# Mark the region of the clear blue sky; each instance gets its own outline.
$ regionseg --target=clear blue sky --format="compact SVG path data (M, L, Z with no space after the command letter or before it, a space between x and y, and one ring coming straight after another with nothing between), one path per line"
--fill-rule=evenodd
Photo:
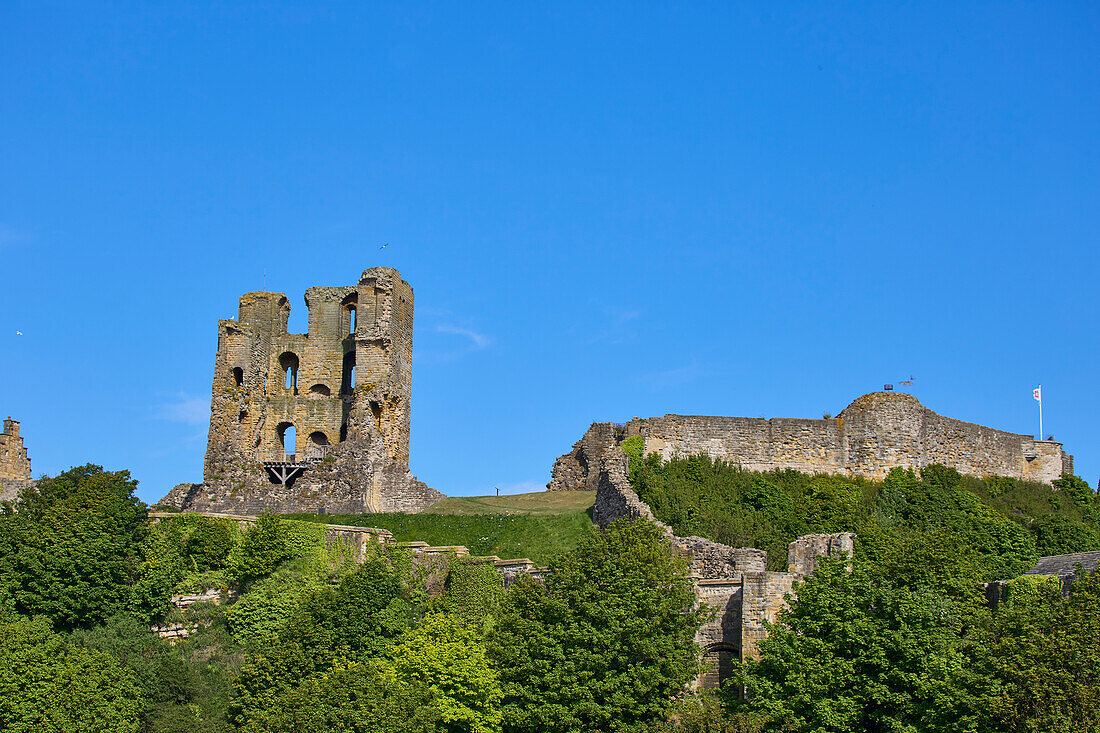
M353 283L366 266L396 266L416 291L416 323L411 461L414 474L448 494L541 489L555 460L594 422L673 413L805 417L838 412L858 395L915 375L914 395L938 413L1022 433L1038 432L1034 385L1045 387L1045 426L1077 457L1077 471L1095 485L1100 474L1100 312L1100 4L1056 3L776 3L439 3L261 3L249 9L186 2L60 3L8 1L0 9L0 361L0 412L20 418L36 476L88 462L132 471L149 502L179 482L200 480L218 319L235 316L239 294L266 286L292 298L291 330L305 331L305 288Z

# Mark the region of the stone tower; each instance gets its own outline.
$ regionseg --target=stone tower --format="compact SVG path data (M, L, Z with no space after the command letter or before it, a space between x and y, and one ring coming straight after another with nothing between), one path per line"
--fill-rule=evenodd
M379 267L364 270L356 286L308 288L304 297L309 313L307 334L288 334L289 302L283 293L251 292L240 297L238 319L220 321L212 391L211 414L203 484L178 486L162 503L217 510L334 511L375 511L418 510L442 497L408 474L414 292L395 269Z
M31 466L27 450L24 446L20 431L20 423L9 416L3 422L3 431L0 435L0 501L15 499L20 489L31 483Z

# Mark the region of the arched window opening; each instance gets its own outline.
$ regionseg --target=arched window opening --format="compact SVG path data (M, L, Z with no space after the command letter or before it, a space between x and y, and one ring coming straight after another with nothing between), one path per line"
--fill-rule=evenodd
M285 375L285 382L284 387L288 390L292 390L294 395L298 394L297 381L299 362L298 356L291 352L284 352L279 358L279 364L281 369Z
M331 389L326 384L316 384L310 387L309 392L311 395L324 396L331 396Z
M247 411L245 410L240 410L238 416L238 422L240 423L244 421L247 416Z
M277 434L285 456L284 460L291 460L296 451L296 428L292 423L284 422L277 425Z
M232 375L234 382L237 387L243 386L243 369L240 367L234 367L232 370Z
M358 294L354 292L346 296L341 303L345 316L345 322L349 334L354 335L356 331L356 320L357 300Z
M355 384L354 372L355 370L355 354L352 350L344 355L343 363L341 392L345 394L349 394L353 391Z
M371 400L369 406L377 428L378 428L381 433L381 406L379 402Z
M311 444L318 446L324 446L331 445L327 436L323 431L314 431L309 437Z

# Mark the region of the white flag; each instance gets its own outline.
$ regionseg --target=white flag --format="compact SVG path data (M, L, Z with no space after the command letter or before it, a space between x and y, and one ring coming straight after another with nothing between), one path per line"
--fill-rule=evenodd
M1041 402L1041 388L1037 388L1033 390L1033 395L1035 400Z

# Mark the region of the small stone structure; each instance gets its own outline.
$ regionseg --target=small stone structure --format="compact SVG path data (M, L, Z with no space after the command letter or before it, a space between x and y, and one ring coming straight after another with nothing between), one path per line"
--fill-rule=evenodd
M31 463L20 433L20 423L9 416L3 422L3 431L0 435L0 501L16 499L21 489L32 484L31 475Z
M222 588L208 588L196 593L174 595L169 600L169 605L179 611L185 611L197 603L208 603L215 605L229 604L235 602L238 598L237 588L227 587ZM184 639L197 631L200 626L210 626L210 621L201 622L197 621L180 622L176 621L165 621L161 623L155 623L150 626L150 631L173 644L179 640Z
M738 660L756 656L759 642L767 636L765 622L774 622L797 583L813 571L821 555L853 555L855 534L804 535L789 545L787 572L766 571L767 551L754 548L734 548L701 537L677 537L669 526L659 521L630 485L627 456L612 442L587 455L587 475L595 477L596 498L593 510L595 521L603 527L619 518L642 518L661 526L669 538L674 552L680 553L688 561L698 603L714 610L714 616L698 630L695 640L703 652L707 668L696 684L711 689L726 680ZM614 430L599 426L599 434L605 438L614 436Z
M702 454L740 465L749 470L791 469L809 473L827 473L881 479L894 467L918 470L933 464L943 464L968 475L985 476L997 475L1048 483L1073 470L1073 457L1063 451L1061 443L1003 431L937 415L908 393L880 392L860 396L835 418L815 419L720 417L668 415L646 419L636 418L618 429L610 423L594 423L572 450L555 461L548 490L595 490L598 476L590 470L590 463L607 445L617 445L630 436L642 436L646 454L658 453L665 458Z
M1054 576L1060 580L1062 597L1070 597L1074 583L1077 578L1076 571L1079 566L1084 573L1096 573L1100 568L1100 550L1063 555L1042 557L1033 568L1027 571L1024 575ZM984 589L987 600L991 607L995 608L1004 598L1009 581L1000 580L984 584Z
M238 320L220 320L212 390L211 415L203 483L178 485L159 503L176 508L249 514L265 511L357 513L361 512L420 511L443 497L408 472L414 292L395 269L376 267L365 270L355 286L309 288L304 295L310 323L306 334L288 334L289 303L284 293L252 292L240 296Z

